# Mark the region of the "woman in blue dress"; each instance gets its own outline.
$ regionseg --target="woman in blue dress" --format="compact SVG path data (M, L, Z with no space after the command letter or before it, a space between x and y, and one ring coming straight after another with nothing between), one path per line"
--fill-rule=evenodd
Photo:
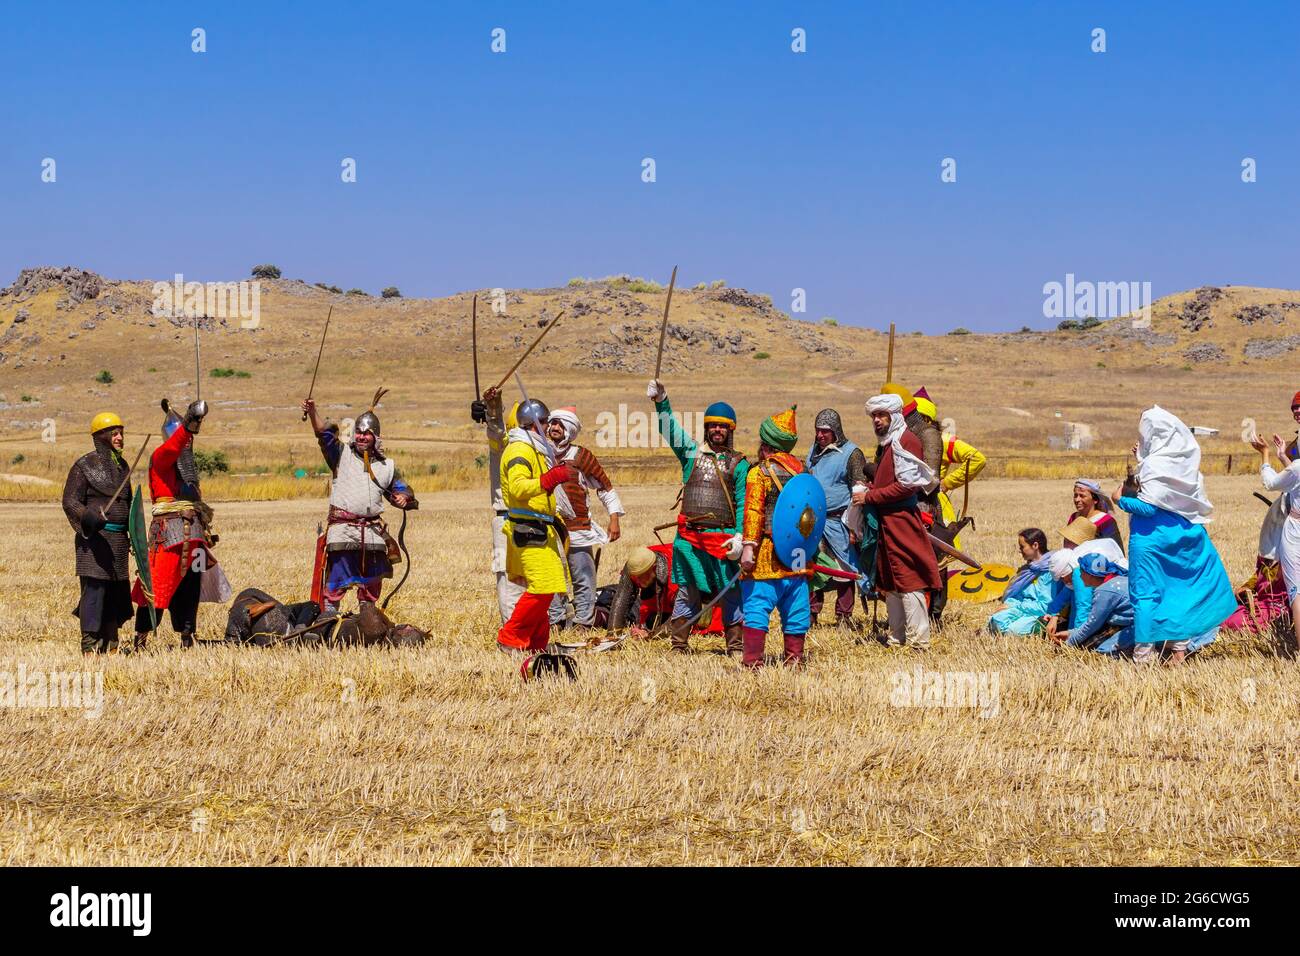
M1039 528L1026 528L1018 533L1017 542L1024 563L1004 592L1002 606L992 615L988 626L992 633L1026 636L1042 630L1042 618L1046 615L1048 606L1058 589L1049 569L1050 554L1045 533Z
M1213 641L1220 624L1237 610L1233 590L1220 557L1204 526L1212 520L1213 507L1205 494L1203 477L1199 469L1201 451L1189 428L1177 417L1156 405L1142 414L1135 453L1139 465L1137 473L1125 481L1116 497L1119 508L1130 515L1129 556L1129 591L1134 613L1134 660L1155 661L1161 644L1171 648L1170 663L1177 664L1188 654Z

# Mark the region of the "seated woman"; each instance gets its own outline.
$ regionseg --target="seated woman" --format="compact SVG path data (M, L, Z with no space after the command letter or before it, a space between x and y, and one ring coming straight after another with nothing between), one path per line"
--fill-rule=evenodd
M1095 529L1096 533L1093 537L1105 538L1114 541L1123 552L1123 541L1118 524L1112 514L1112 502L1102 491L1098 483L1088 479L1079 479L1075 484L1073 490L1073 498L1075 509L1067 521L1067 527L1079 523L1090 523Z
M1041 529L1027 528L1019 532L1017 542L1024 563L1004 592L1003 603L991 617L988 626L992 633L1024 636L1040 631L1048 605L1058 589L1050 573L1046 534Z
M1094 552L1078 557L1078 570L1082 581L1091 591L1090 609L1085 621L1065 631L1058 631L1056 637L1069 646L1109 654L1131 652L1134 646L1133 609L1129 594L1127 570L1100 553Z
M1203 477L1199 469L1201 451L1189 428L1181 420L1156 405L1143 413L1134 450L1140 468L1118 491L1118 507L1130 515L1130 593L1134 611L1134 660L1153 661L1162 644L1171 647L1170 663L1179 663L1189 653L1213 641L1219 626L1236 611L1236 601L1223 562L1205 530L1214 509L1205 494Z

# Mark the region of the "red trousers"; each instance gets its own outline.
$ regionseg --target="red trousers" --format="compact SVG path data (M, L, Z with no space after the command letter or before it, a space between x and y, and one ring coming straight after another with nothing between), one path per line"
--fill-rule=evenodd
M533 650L543 650L548 643L550 631L549 611L554 595L525 592L519 598L509 619L498 631L497 643L514 648Z

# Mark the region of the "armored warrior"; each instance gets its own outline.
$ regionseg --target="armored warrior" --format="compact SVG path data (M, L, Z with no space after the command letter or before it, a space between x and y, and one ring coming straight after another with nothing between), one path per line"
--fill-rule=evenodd
M121 455L125 429L118 414L103 411L92 418L90 430L95 448L74 462L67 476L62 498L63 509L76 534L74 540L76 574L80 577L80 599L74 612L80 619L82 653L104 653L118 650L118 628L133 616L129 581L127 524L133 492L128 481L130 467Z
M509 430L501 462L500 482L507 518L504 531L507 537L507 573L511 580L524 588L509 618L498 631L497 644L504 651L539 651L548 647L550 631L549 610L557 594L568 593L567 566L562 553L567 532L564 519L574 516L562 486L574 476L544 433L550 418L549 409L538 399L528 399L521 403L516 413L517 426Z
M854 490L865 491L868 483L867 465L863 451L845 436L840 415L835 409L827 408L818 412L815 421L815 440L805 460L806 470L820 481L826 494L828 513L823 533L823 545L830 559L848 571L859 571L857 542L844 521ZM814 620L821 613L826 589L836 592L835 607L838 625L842 630L850 627L855 601L854 594L858 587L852 580L831 580L814 587L810 600L810 611Z
M392 576L394 563L402 555L382 519L385 499L401 510L413 510L419 508L414 493L400 475L393 461L383 454L380 422L373 409L384 393L380 389L368 410L355 419L352 442L342 441L338 424L323 422L313 399L305 399L301 409L307 414L332 478L326 533L317 548L324 548L322 567L323 581L313 587L319 590L323 612L336 614L345 591L356 587L359 604L378 601L384 579Z
M725 591L722 601L725 645L728 655L738 659L743 653L743 615L739 589L734 583L741 546L740 524L744 511L749 461L732 447L737 416L730 405L718 401L704 410L705 447L700 447L679 425L661 382L650 380L646 396L655 402L659 429L681 464L683 487L679 494L680 508L673 551L672 578L678 588L669 626L673 651L688 652L691 627L706 603Z
M193 646L200 600L223 602L230 597L230 588L211 550L219 538L212 530L213 510L202 501L199 477L192 443L208 411L206 401L191 402L183 417L175 412L166 399L162 400L164 441L152 452L148 474L153 513L148 538L148 561L153 594L149 595L138 577L131 595L137 606L135 643L138 650L144 648L148 631L152 630L157 611L168 610L174 632L178 633L183 647Z
M804 464L791 454L797 442L796 406L769 417L761 425L757 464L748 471L743 526L743 548L740 566L746 576L742 584L744 620L743 641L743 664L752 669L761 668L772 611L779 611L784 640L784 664L795 666L803 664L805 636L810 625L810 590L807 582L814 572L805 566L791 567L782 561L775 548L773 518L779 495L794 477L804 473ZM805 554L801 563L807 565L813 555Z

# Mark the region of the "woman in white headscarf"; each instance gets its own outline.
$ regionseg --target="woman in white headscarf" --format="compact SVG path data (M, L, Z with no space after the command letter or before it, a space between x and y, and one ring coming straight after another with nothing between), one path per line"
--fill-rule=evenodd
M1188 427L1180 419L1156 405L1142 414L1135 453L1139 465L1137 474L1124 482L1116 494L1118 507L1130 515L1130 594L1134 609L1135 660L1154 660L1158 645L1168 643L1172 648L1171 663L1180 662L1186 654L1213 641L1219 625L1236 611L1235 597L1221 559L1208 536L1205 525L1212 520L1213 507L1206 496L1200 468L1200 448Z

